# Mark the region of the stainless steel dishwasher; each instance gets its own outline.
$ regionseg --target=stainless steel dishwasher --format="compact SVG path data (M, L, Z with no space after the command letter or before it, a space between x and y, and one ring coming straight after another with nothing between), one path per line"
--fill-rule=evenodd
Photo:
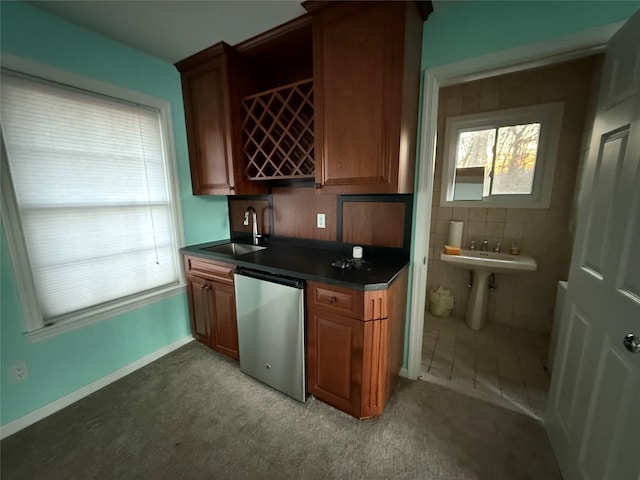
M301 402L306 402L307 394L305 372L305 316L304 301L305 281L246 269L238 269L234 275L240 363L240 370Z

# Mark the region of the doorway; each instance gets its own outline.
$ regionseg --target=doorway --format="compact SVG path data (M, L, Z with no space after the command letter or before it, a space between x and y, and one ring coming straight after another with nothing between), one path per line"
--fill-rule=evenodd
M440 89L438 104L438 128L430 228L427 291L441 286L453 292L454 307L449 318L441 318L430 312L428 300L425 315L421 368L421 379L441 384L483 399L541 418L545 409L550 377L549 373L548 350L559 281L567 279L570 260L581 161L586 153L601 70L602 54L446 86ZM446 126L450 120L548 104L553 102L562 104L563 113L553 174L549 208L530 208L521 204L506 208L487 208L487 203L481 200L469 202L464 206L445 207L441 202L441 190L445 189ZM491 250L507 251L514 244L521 253L531 255L537 262L536 272L496 274L488 298L487 318L489 323L480 331L474 331L463 321L469 301L469 272L441 261L439 255L447 241L451 221L462 222L462 248L468 248L473 241L478 246L486 240ZM519 168L533 170L535 161L526 164L518 157L514 143L512 159L502 167L506 172L523 163Z
M415 200L415 231L412 249L413 269L412 297L407 369L406 374L408 378L417 379L422 372L422 358L425 311L427 304L427 286L430 281L427 277L429 257L433 258L434 251L430 241L431 235L438 235L437 231L432 230L433 214L432 205L438 208L438 203L434 201L434 191L437 182L434 175L436 164L435 160L437 120L439 114L438 101L440 89L481 79L564 62L602 52L609 37L614 33L618 25L611 25L606 32L586 32L579 42L569 42L563 47L561 42L557 39L478 58L443 67L425 71L422 113L421 152ZM436 223L439 215L435 213Z

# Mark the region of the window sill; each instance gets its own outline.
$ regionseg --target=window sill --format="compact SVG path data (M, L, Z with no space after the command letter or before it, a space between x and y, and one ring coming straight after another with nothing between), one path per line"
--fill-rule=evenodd
M95 309L90 312L81 314L69 319L62 320L50 326L45 326L36 330L31 331L24 334L26 338L33 342L37 342L51 338L61 334L81 328L116 316L124 313L144 307L151 304L186 292L186 285L181 283L161 290L142 295L124 302Z
M469 208L515 208L538 209L548 209L550 206L550 199L544 200L535 200L493 200L489 201L469 200L441 200L440 207Z

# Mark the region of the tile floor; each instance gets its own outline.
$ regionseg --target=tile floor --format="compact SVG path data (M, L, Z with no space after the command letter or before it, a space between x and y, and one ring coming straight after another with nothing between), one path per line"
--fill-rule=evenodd
M461 318L440 318L426 313L422 352L422 379L443 385L468 394L527 414L537 418L543 418L549 386L549 375L546 369L549 335L530 332L502 325L488 323L484 329L478 332L470 329Z

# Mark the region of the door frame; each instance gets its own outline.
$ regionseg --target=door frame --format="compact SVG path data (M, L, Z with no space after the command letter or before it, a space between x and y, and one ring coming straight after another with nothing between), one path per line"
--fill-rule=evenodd
M400 373L412 380L418 379L420 374L428 269L429 244L434 175L439 89L444 86L545 66L604 52L609 39L625 22L621 21L604 25L572 34L473 58L425 70L423 74L422 101L420 119L420 140L414 200L414 230L411 249L412 275L411 297L407 362L407 367Z

